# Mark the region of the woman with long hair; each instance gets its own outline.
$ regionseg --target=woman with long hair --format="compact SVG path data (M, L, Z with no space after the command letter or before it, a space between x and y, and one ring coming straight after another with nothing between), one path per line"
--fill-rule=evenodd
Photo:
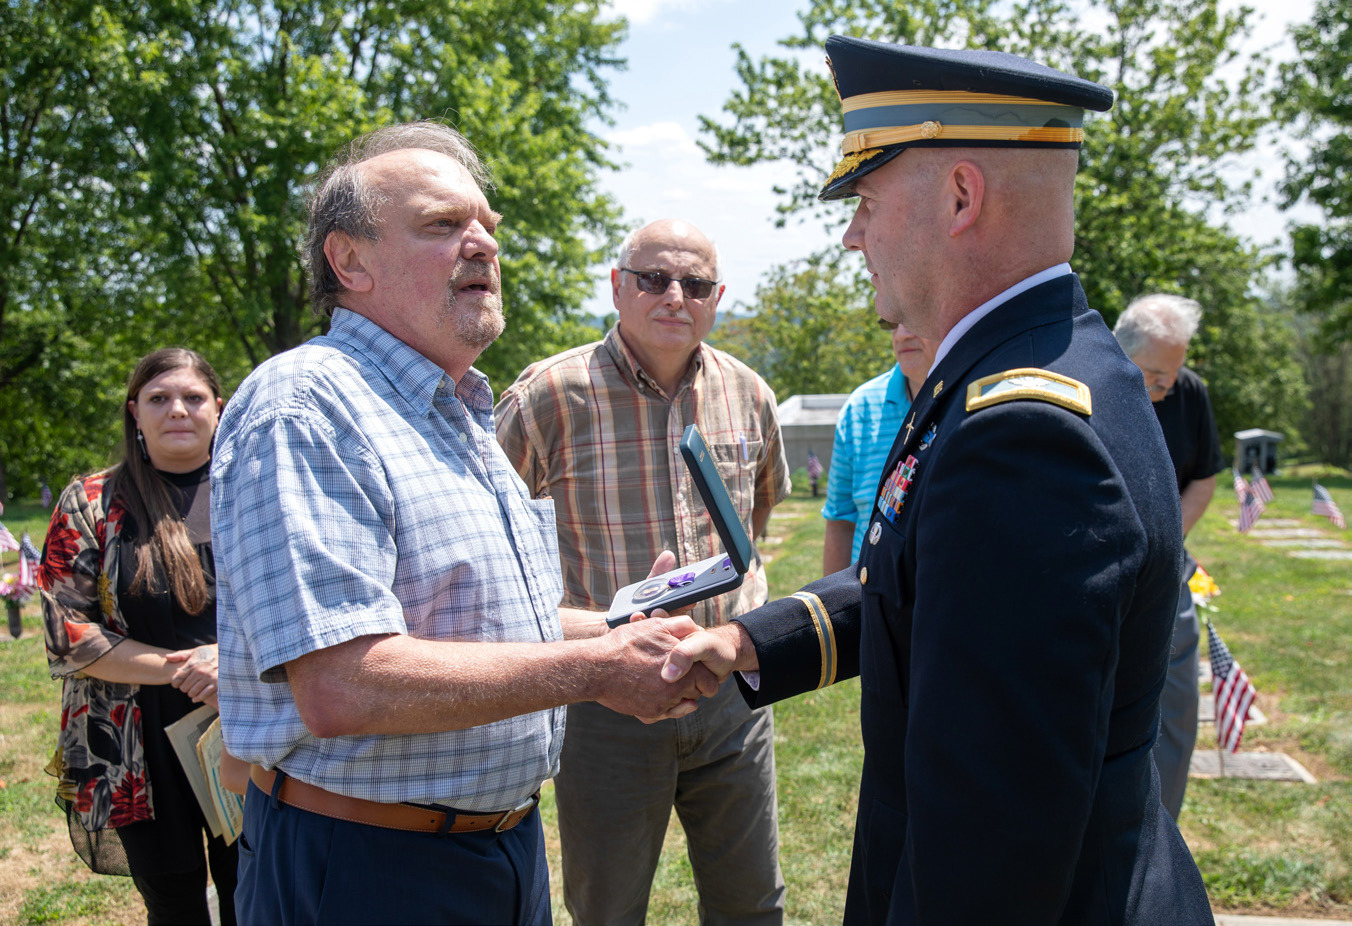
M200 355L182 348L166 348L143 357L130 377L123 412L122 461L106 470L75 478L61 495L48 532L39 573L49 668L63 683L59 747L50 771L59 776L58 801L66 809L72 842L83 859L95 872L130 875L146 902L149 923L209 923L205 883L208 867L218 892L221 923L232 923L237 849L210 835L204 816L163 728L205 703L216 705L217 663L214 568L210 540L208 472L214 435L222 404L218 375Z

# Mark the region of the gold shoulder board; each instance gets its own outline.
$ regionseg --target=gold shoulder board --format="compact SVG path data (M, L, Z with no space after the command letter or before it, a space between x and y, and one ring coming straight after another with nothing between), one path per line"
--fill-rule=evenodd
M1027 399L1046 401L1087 416L1092 413L1091 394L1086 384L1047 370L1032 368L1019 368L988 376L970 383L968 387L965 407L968 412L1009 401Z

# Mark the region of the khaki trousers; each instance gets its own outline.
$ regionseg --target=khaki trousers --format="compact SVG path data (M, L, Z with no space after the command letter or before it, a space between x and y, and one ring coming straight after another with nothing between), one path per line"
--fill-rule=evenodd
M747 706L732 678L689 716L648 725L590 702L570 705L560 772L555 781L561 842L565 904L577 926L644 923L649 894L672 809L676 810L686 834L690 861L699 897L699 919L702 924L781 924L783 919L784 884L778 861L778 838L772 714L767 707L753 712Z

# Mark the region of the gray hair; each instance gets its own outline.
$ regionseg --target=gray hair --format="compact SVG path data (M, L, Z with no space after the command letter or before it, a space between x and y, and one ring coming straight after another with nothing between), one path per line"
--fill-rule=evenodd
M1195 300L1172 294L1150 294L1138 298L1131 302L1121 315L1114 328L1114 334L1128 357L1135 356L1151 340L1176 345L1187 345L1198 330L1202 313L1199 303Z
M614 269L632 269L630 265L634 253L637 249L637 236L653 223L648 224L632 230L624 237L618 249ZM712 252L714 268L714 280L721 280L721 261L717 245L712 239L708 239Z
M324 245L330 233L340 231L352 237L376 241L380 239L379 215L386 198L380 189L372 185L361 167L363 162L390 152L409 149L424 149L448 156L464 167L482 190L492 187L490 175L471 144L453 127L438 122L425 121L389 126L358 137L333 160L317 178L302 255L309 273L311 299L317 314L331 314L345 291L324 254Z

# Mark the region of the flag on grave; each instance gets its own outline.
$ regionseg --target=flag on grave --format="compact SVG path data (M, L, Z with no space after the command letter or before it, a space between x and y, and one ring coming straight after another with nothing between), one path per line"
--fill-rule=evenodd
M1255 494L1261 499L1263 503L1270 503L1274 500L1274 496L1270 486L1262 472L1258 466L1254 465L1251 469L1251 474L1250 485Z
M1212 622L1208 618L1209 658L1211 663L1216 735L1218 745L1233 754L1238 751L1251 704L1256 697L1256 690L1216 631Z
M1336 526L1341 529L1346 529L1346 523L1343 513L1326 488L1314 482L1313 491L1312 513L1326 517Z
M1259 518L1264 510L1264 503L1246 482L1237 471L1233 473L1235 491L1239 505L1239 513L1238 530L1242 533L1248 531Z

